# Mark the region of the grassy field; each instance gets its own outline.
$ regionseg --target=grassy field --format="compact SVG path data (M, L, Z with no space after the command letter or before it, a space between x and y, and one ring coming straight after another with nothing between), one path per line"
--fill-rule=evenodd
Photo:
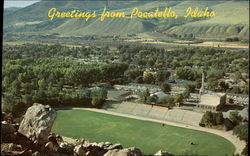
M124 147L128 147L133 146L140 148L145 154L152 154L160 149L168 151L174 154L182 154L186 153L193 154L217 156L233 155L232 154L234 151L234 146L227 140L219 136L212 134L193 130L176 127L167 125L163 126L161 124L145 121L116 116L100 113L82 110L59 110L58 113L57 118L53 126L52 131L61 135L74 138L85 138L91 141L103 142L108 141L114 143L121 143ZM195 145L190 145L191 141L197 144Z

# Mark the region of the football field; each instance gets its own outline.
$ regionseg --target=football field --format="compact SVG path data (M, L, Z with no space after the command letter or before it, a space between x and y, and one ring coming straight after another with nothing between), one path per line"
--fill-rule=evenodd
M234 148L233 144L224 138L214 134L188 129L166 125L162 126L162 124L146 121L111 115L84 110L59 110L57 116L56 120L53 126L52 131L58 134L69 137L76 138L84 138L94 142L106 142L119 143L123 145L123 147L137 147L142 150L146 154L153 154L160 150L165 150L174 154L194 154L214 156L219 156L232 155L234 152ZM192 141L196 145L191 145Z

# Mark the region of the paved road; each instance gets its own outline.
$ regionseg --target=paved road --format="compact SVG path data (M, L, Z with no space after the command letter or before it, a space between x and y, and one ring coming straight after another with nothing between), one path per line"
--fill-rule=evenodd
M91 111L108 114L125 117L142 120L147 121L155 122L163 124L161 123L163 123L167 125L170 125L185 128L201 131L202 131L215 134L220 136L223 137L231 142L235 147L235 153L241 153L246 144L244 141L239 140L236 136L232 135L232 131L227 131L227 132L219 130L207 128L195 126L182 124L183 123L178 123L166 121L155 119L150 118L146 117L142 117L133 115L126 114L115 112L107 111L102 109L86 108L72 108L70 109L85 110Z

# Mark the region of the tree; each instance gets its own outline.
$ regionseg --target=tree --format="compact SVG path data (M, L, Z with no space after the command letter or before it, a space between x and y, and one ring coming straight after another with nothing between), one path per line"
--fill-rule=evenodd
M47 86L47 84L45 80L43 79L38 81L38 85L40 89L45 89Z
M195 92L195 84L192 84L188 83L184 85L186 86L185 87L188 91L188 92L192 93Z
M208 111L205 122L208 126L212 126L215 122L214 121L214 116L212 112L210 111Z
M170 74L170 72L161 70L162 71L159 71L157 72L155 77L155 81L158 83L162 82L169 78Z
M170 95L168 95L162 99L162 103L169 107L173 107L175 105L174 102L174 98Z
M15 104L13 106L12 111L12 115L15 117L20 117L22 113L23 115L24 113L26 108L27 108L23 102L20 102L20 100L17 100Z
M3 92L7 90L9 85L10 85L11 82L8 76L6 76L3 78L2 85L2 90Z
M221 90L225 92L225 90L226 92L229 87L229 85L223 81L220 81L219 84L219 88L220 86Z
M238 86L233 86L233 88L229 91L232 93L240 94L242 91L240 87Z
M171 91L171 86L167 83L163 83L161 86L162 91L165 93L167 93Z
M223 114L220 112L216 112L206 111L206 112L203 116L200 123L200 126L208 126L219 125L223 124L224 118L223 119Z
M195 92L195 84L191 84L187 83L186 85L185 83L185 89L183 93L183 97L185 98L188 98L190 94L190 93Z
M191 95L190 94L189 90L185 89L183 93L183 97L186 98L187 98Z
M190 67L180 67L176 69L176 72L177 78L186 80L190 80L195 81L196 79L201 77L201 73L199 73L195 70Z
M55 84L54 83L56 82L56 78L54 74L52 73L51 73L48 78L47 81L49 83Z
M149 60L148 58L147 65L149 67L150 67L154 66L155 62L151 57Z
M242 120L242 117L240 116L238 111L234 111L230 112L229 118L232 122L234 125L238 125Z
M96 98L101 99L105 101L107 98L107 90L103 88L95 87L97 88L91 89L91 96L92 98Z
M240 124L235 127L234 128L233 130L233 134L240 138L240 140L248 141L248 123L242 123Z
M95 107L100 107L103 103L104 102L103 99L102 99L98 97L93 97L91 101L91 104Z
M174 97L175 104L176 103L182 104L183 102L184 97L183 96L182 94L176 94Z
M3 101L3 111L6 112L12 112L14 104L15 104L15 97L12 95L8 95L8 94L4 96Z
M217 89L219 81L218 81L221 77L222 79L225 74L223 70L217 69L212 69L208 72L207 77L207 85L210 90L214 90ZM226 87L225 85L224 87Z
M246 145L243 150L241 154L244 156L248 156L248 143L247 141Z
M141 96L141 98L142 102L147 103L149 96L150 98L150 93L148 87L146 90L142 92L140 96Z
M68 68L65 73L64 78L65 78L65 82L66 84L74 86L75 85L80 83L80 73L83 73L78 69Z
M103 80L107 82L111 82L111 81L120 77L124 75L124 73L128 68L128 64L122 63L118 63L114 64L111 64L105 65L101 67L101 74L103 78Z
M22 98L22 102L27 106L28 106L32 105L33 101L32 100L32 96L28 94L24 95Z
M249 94L249 84L248 83L244 86L243 90L243 94Z
M11 92L12 94L17 96L20 95L21 83L20 81L16 80L14 80L11 84L9 90L10 94Z
M31 83L21 83L21 87L23 91L26 95L28 93L32 90L31 86L32 87Z
M64 85L64 83L65 83L63 78L60 78L59 82L57 83L59 90L63 90L62 89Z
M136 78L135 81L137 83L143 83L143 76L140 76Z
M32 98L32 101L39 103L39 102L43 102L44 100L45 98L46 100L46 95L45 90L41 90L41 89L37 91L36 90Z
M127 77L128 80L137 80L135 79L143 75L143 72L142 71L138 69L132 69L134 68L130 69L129 69L124 72L124 76Z
M217 88L218 84L217 80L218 82L218 80L214 78L209 78L207 82L207 85L209 89L213 91Z
M195 84L195 88L201 88L201 85L202 83L200 79L196 79Z
M154 75L151 73L146 73L143 75L143 79L144 83L153 84L154 84L155 80Z
M206 111L201 120L200 125L203 126L211 126L212 125L213 115L211 111Z
M156 103L158 99L157 96L149 96L147 99L147 103L149 104L153 104L151 103L155 104Z
M223 124L224 119L223 116L222 112L220 112L216 113L216 115L215 120L217 125Z

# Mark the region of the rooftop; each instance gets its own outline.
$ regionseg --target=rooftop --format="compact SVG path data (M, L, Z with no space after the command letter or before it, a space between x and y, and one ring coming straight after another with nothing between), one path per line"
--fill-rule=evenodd
M163 92L157 92L150 95L152 96L156 96L160 99L161 99L167 96L168 95Z
M221 97L225 95L225 93L208 93L201 95L201 96L199 104L203 105L214 106L218 106L221 102Z

